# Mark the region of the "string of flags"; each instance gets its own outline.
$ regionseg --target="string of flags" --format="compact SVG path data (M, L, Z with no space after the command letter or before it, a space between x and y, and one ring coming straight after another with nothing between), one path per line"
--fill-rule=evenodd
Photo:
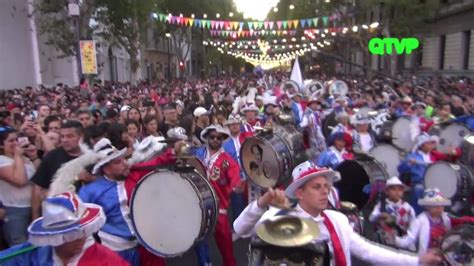
M297 29L317 27L327 27L331 21L338 20L340 19L340 15L336 14L329 16L325 16L310 18L290 20L267 21L240 21L218 20L199 19L190 17L176 16L171 14L155 13L155 18L159 21L174 25L183 26L202 28L203 29L235 31L243 31L244 29L251 30L276 30Z

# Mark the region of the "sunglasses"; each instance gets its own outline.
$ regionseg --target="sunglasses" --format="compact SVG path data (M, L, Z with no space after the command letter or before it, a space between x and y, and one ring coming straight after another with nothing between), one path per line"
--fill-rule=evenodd
M221 136L213 135L209 135L208 138L210 140L214 140L215 139L220 141L221 139L222 141L222 137Z

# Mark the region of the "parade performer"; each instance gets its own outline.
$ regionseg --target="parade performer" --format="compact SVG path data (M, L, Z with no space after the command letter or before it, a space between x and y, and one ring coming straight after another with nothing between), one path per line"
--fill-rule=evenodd
M401 236L405 235L411 222L417 217L412 206L408 203L402 200L403 195L405 190L405 186L398 177L393 177L387 180L385 190L385 196L377 203L369 217L369 221L376 224L376 231L381 239L386 244L394 245L393 241L395 236ZM387 233L390 237L390 239L383 239Z
M346 139L350 138L347 133L337 132L339 133L332 134L329 138L329 143L330 147L323 152L320 156L317 161L317 165L320 167L329 167L335 170L337 166L345 160L349 160L354 158L352 153L350 153L345 149L346 145Z
M79 195L84 202L94 203L100 205L104 210L107 220L103 228L99 231L98 235L104 245L115 251L132 265L154 265L164 265L164 260L150 254L142 248L138 248L138 244L135 236L133 232L130 218L129 201L132 192L139 180L153 169L151 167L167 164L175 163L175 155L180 148L180 144L176 144L174 150L170 149L159 155L147 162L141 163L130 167L124 157L126 150L117 151L110 145L104 145L98 152L106 155L94 167L93 174L99 176L95 181L86 185L80 189Z
M428 166L433 163L440 160L452 161L461 155L461 148L452 148L451 154L447 155L435 150L438 140L438 136L431 136L426 133L421 133L416 139L416 143L412 150L400 164L398 167L398 171L401 177L404 175L409 177L409 182L412 189L410 193L410 204L415 210L417 214L421 213L422 209L418 204L418 200L423 194L424 188L423 184L425 171Z
M336 119L339 123L334 127L330 135L340 132L346 133L352 136L353 127L350 125L350 115L346 112L338 112L336 115Z
M323 113L320 111L321 103L315 95L309 99L308 104L308 108L305 110L302 121L300 125L303 131L308 138L309 144L310 149L311 147L311 153L310 158L313 158L316 162L319 158L320 154L326 150L326 141L324 136L322 132L322 125Z
M395 116L398 117L405 116L409 116L413 115L413 111L411 107L411 106L413 102L411 98L407 96L404 96L400 102L400 107L398 107L395 111Z
M377 143L374 135L369 131L370 123L371 123L370 119L366 116L358 115L354 115L352 123L355 127L355 130L352 131L353 145L353 149L358 152L368 153Z
M303 118L304 113L306 106L306 104L302 101L303 97L304 96L300 93L294 93L296 94L290 96L291 101L292 99L291 107L295 120L295 125L298 129L300 126L300 124Z
M420 132L428 132L430 128L434 123L433 121L426 118L425 113L426 106L427 105L422 102L415 102L417 103L413 104L412 108L414 111L414 115L413 113L412 119L416 125ZM415 134L416 137L419 134Z
M450 216L444 211L444 207L451 205L451 201L443 196L438 189L426 189L424 192L424 197L419 200L419 205L425 207L426 211L420 214L410 225L407 233L405 236L396 238L396 245L403 248L407 248L411 245L418 245L418 253L421 255L426 253L430 249L440 249L443 236L453 227L467 222L474 223L474 217L469 217L455 218Z
M239 165L222 147L223 140L229 136L228 132L222 127L212 125L203 130L200 137L207 142L207 145L194 150L193 152L204 164L207 170L207 176L219 199L219 213L215 230L215 238L218 247L223 259L223 265L230 266L235 266L236 262L233 251L232 236L231 226L230 226L227 213L230 203L230 193L235 189L241 187L240 170ZM196 249L198 257L199 266L209 265L211 262L209 252L209 247L206 239L196 245Z
M240 156L240 149L245 139L250 137L254 134L251 132L241 132L241 126L242 120L239 114L230 114L228 118L223 124L228 128L230 135L228 139L223 142L222 147L226 153L227 153L241 166L242 162ZM231 194L232 213L233 219L234 221L246 206L245 192L248 192L247 185L245 181L247 179L242 167L240 168L240 178L242 182L242 187L235 189Z
M83 203L76 195L70 192L66 192L61 194L47 198L43 201L42 206L43 216L35 220L28 228L29 238L28 243L21 244L4 251L0 252L0 258L12 257L1 263L5 266L22 265L43 266L63 265L72 266L99 265L117 266L130 265L114 252L102 245L94 241L92 234L100 229L106 223L106 218L101 207L94 204ZM20 253L20 255L14 255Z
M326 210L328 203L328 195L336 174L333 170L326 168L320 168L303 163L297 166L293 173L298 173L293 177L293 181L285 191L269 189L265 194L256 201L250 203L234 223L234 229L240 236L247 236L255 234L255 226L283 212L279 209L275 208L268 209L270 205L283 205L288 201L287 197L298 202L292 210L285 212L289 215L313 220L319 226L320 236L313 241L327 241L330 246L331 258L331 265L340 266L351 265L351 254L375 265L419 265L419 263L428 263L441 261L439 257L431 253L427 254L420 258L382 248L369 242L353 231L346 216L336 211Z
M245 132L255 132L256 128L254 127L262 127L261 123L258 119L258 114L259 110L258 107L253 104L247 104L242 107L241 111L244 115L245 117L245 121L242 127L242 131Z

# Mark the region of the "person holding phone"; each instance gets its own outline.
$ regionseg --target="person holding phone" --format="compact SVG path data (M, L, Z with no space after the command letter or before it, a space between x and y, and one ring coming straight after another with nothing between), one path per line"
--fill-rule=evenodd
M27 228L31 221L31 207L32 185L28 182L35 172L35 168L31 161L24 156L25 151L23 147L29 144L27 137L18 139L16 130L8 126L4 126L0 128L0 201L3 203L6 215L3 226L4 237L10 246L22 243L27 240Z

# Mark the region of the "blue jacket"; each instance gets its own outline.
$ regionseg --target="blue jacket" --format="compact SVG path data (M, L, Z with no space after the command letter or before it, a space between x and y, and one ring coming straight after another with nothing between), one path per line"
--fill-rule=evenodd
M78 194L84 203L93 203L101 206L103 209L107 219L105 224L100 231L129 241L135 240L135 237L131 230L130 226L127 222L125 218L128 218L129 214L123 211L128 208L128 200L125 188L123 182L113 181L102 176L97 178L94 182L88 184L81 188Z
M412 183L422 183L424 180L424 175L428 164L424 163L423 155L418 152L410 152L406 157L400 164L398 167L398 171L400 175L406 174L410 174L410 179ZM409 161L413 159L420 163L412 164Z
M317 161L317 166L320 167L329 167L333 169L336 169L337 167L342 161L339 160L337 156L332 149L328 148L322 153L320 155Z
M239 160L240 154L239 156L240 151L236 149L232 138L228 138L223 144L222 147L226 153L227 153L239 164L240 168L240 174L241 180L246 180L246 177L244 172L243 169L241 160Z
M474 130L474 115L464 115L452 120L451 121L451 122L462 123L466 125L471 131Z
M300 113L300 109L298 108L298 104L296 102L292 102L291 108L294 115L295 123L296 127L298 127L298 129L301 122L302 113L301 115Z

